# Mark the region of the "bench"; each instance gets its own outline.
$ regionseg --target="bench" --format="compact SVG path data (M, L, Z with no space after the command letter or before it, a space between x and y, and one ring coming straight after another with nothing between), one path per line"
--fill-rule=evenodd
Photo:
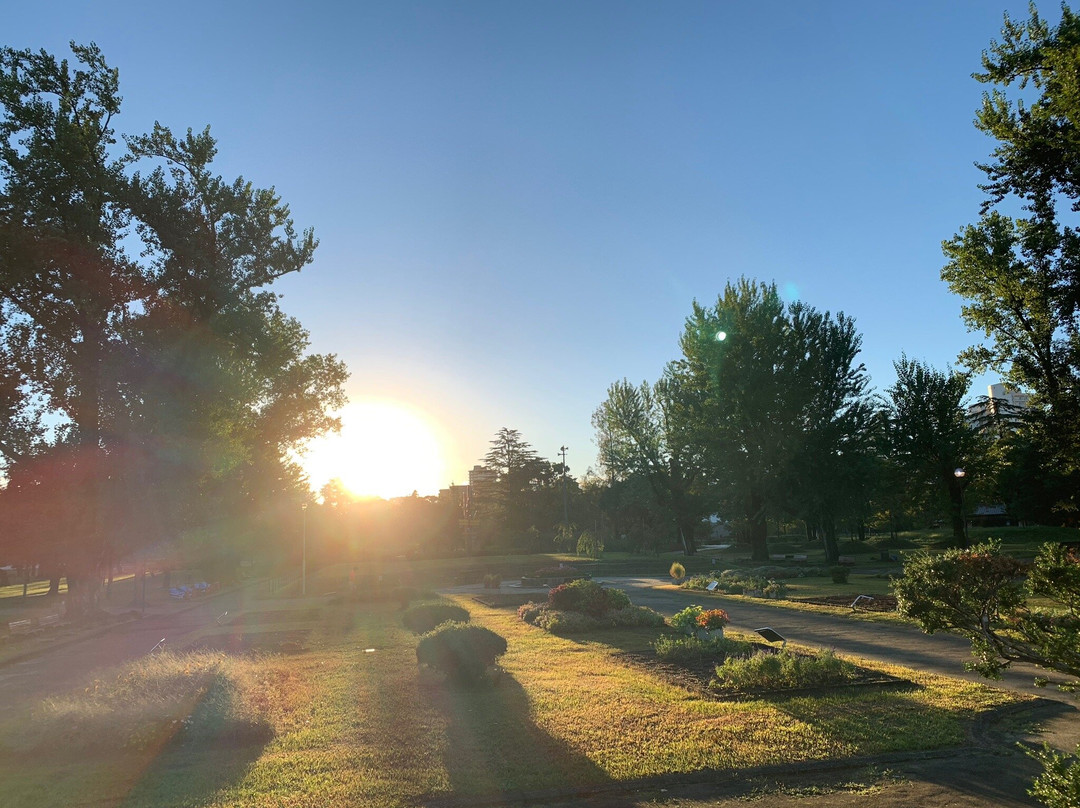
M13 634L28 633L32 631L34 627L33 621L29 619L24 619L22 620L12 621L8 623L8 631Z
M848 556L842 555L838 557L838 564L845 566L853 566L857 563L854 556Z
M39 626L44 627L49 627L58 625L60 621L60 614L51 614L41 617L38 622Z

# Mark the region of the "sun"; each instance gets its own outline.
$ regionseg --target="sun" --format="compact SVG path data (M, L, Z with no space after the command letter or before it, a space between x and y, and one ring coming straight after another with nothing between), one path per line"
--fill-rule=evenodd
M433 494L446 485L446 467L443 450L434 425L426 414L404 403L381 399L364 399L349 404L338 413L342 423L341 431L312 441L301 463L308 474L311 487L317 491L332 478L339 478L347 489L356 496L389 498L409 495L415 490L421 495Z

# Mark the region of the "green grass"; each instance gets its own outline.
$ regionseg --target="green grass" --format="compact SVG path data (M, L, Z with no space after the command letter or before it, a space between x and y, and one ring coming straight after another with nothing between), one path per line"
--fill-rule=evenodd
M394 604L328 605L301 655L238 656L205 652L147 657L89 680L86 686L29 706L0 725L0 773L5 805L88 804L138 806L411 805L443 797L479 799L507 793L625 781L647 776L853 756L904 749L930 749L960 744L977 714L1015 699L980 685L875 666L910 677L923 687L909 691L842 693L816 698L766 699L735 703L707 700L622 658L623 650L643 650L659 635L656 629L623 629L564 639L523 623L513 611L492 609L460 597L475 623L490 628L509 641L495 688L450 688L436 673L416 667L415 636L402 627Z
M28 583L26 593L27 597L34 597L47 594L50 584L49 579L37 580ZM22 598L24 592L22 583L0 586L0 599L15 598ZM60 582L59 589L60 593L66 593L67 589L67 585L66 578L62 578Z

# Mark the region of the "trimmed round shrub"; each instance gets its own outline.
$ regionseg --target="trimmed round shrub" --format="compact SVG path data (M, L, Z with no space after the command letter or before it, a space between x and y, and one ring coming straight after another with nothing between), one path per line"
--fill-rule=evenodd
M464 623L469 621L470 616L467 610L455 604L437 601L416 604L407 608L402 616L405 627L418 634L423 634L431 631L442 624L448 622Z
M447 622L421 637L416 651L418 663L439 670L451 680L457 682L476 682L483 679L488 670L507 649L506 639L484 627L455 622Z
M832 566L829 570L833 583L840 584L845 584L848 582L849 574L849 569L844 566Z
M684 565L679 562L673 562L670 568L669 573L670 577L676 580L680 580L685 577L686 573Z

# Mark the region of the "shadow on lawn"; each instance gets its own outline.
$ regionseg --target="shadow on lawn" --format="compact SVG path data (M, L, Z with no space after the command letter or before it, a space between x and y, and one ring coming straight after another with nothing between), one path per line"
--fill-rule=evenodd
M119 803L125 807L186 805L203 803L220 790L240 781L262 753L264 747L274 736L273 728L264 723L230 719L233 694L227 683L221 681L210 688L188 718L185 730L164 746L133 784L125 799Z
M479 795L505 797L523 792L570 789L595 786L608 781L608 776L589 759L537 726L531 718L528 697L519 683L508 674L502 672L494 685L468 689L443 683L429 687L430 702L448 722L444 761L450 780L452 792L448 802L457 802L459 798Z

